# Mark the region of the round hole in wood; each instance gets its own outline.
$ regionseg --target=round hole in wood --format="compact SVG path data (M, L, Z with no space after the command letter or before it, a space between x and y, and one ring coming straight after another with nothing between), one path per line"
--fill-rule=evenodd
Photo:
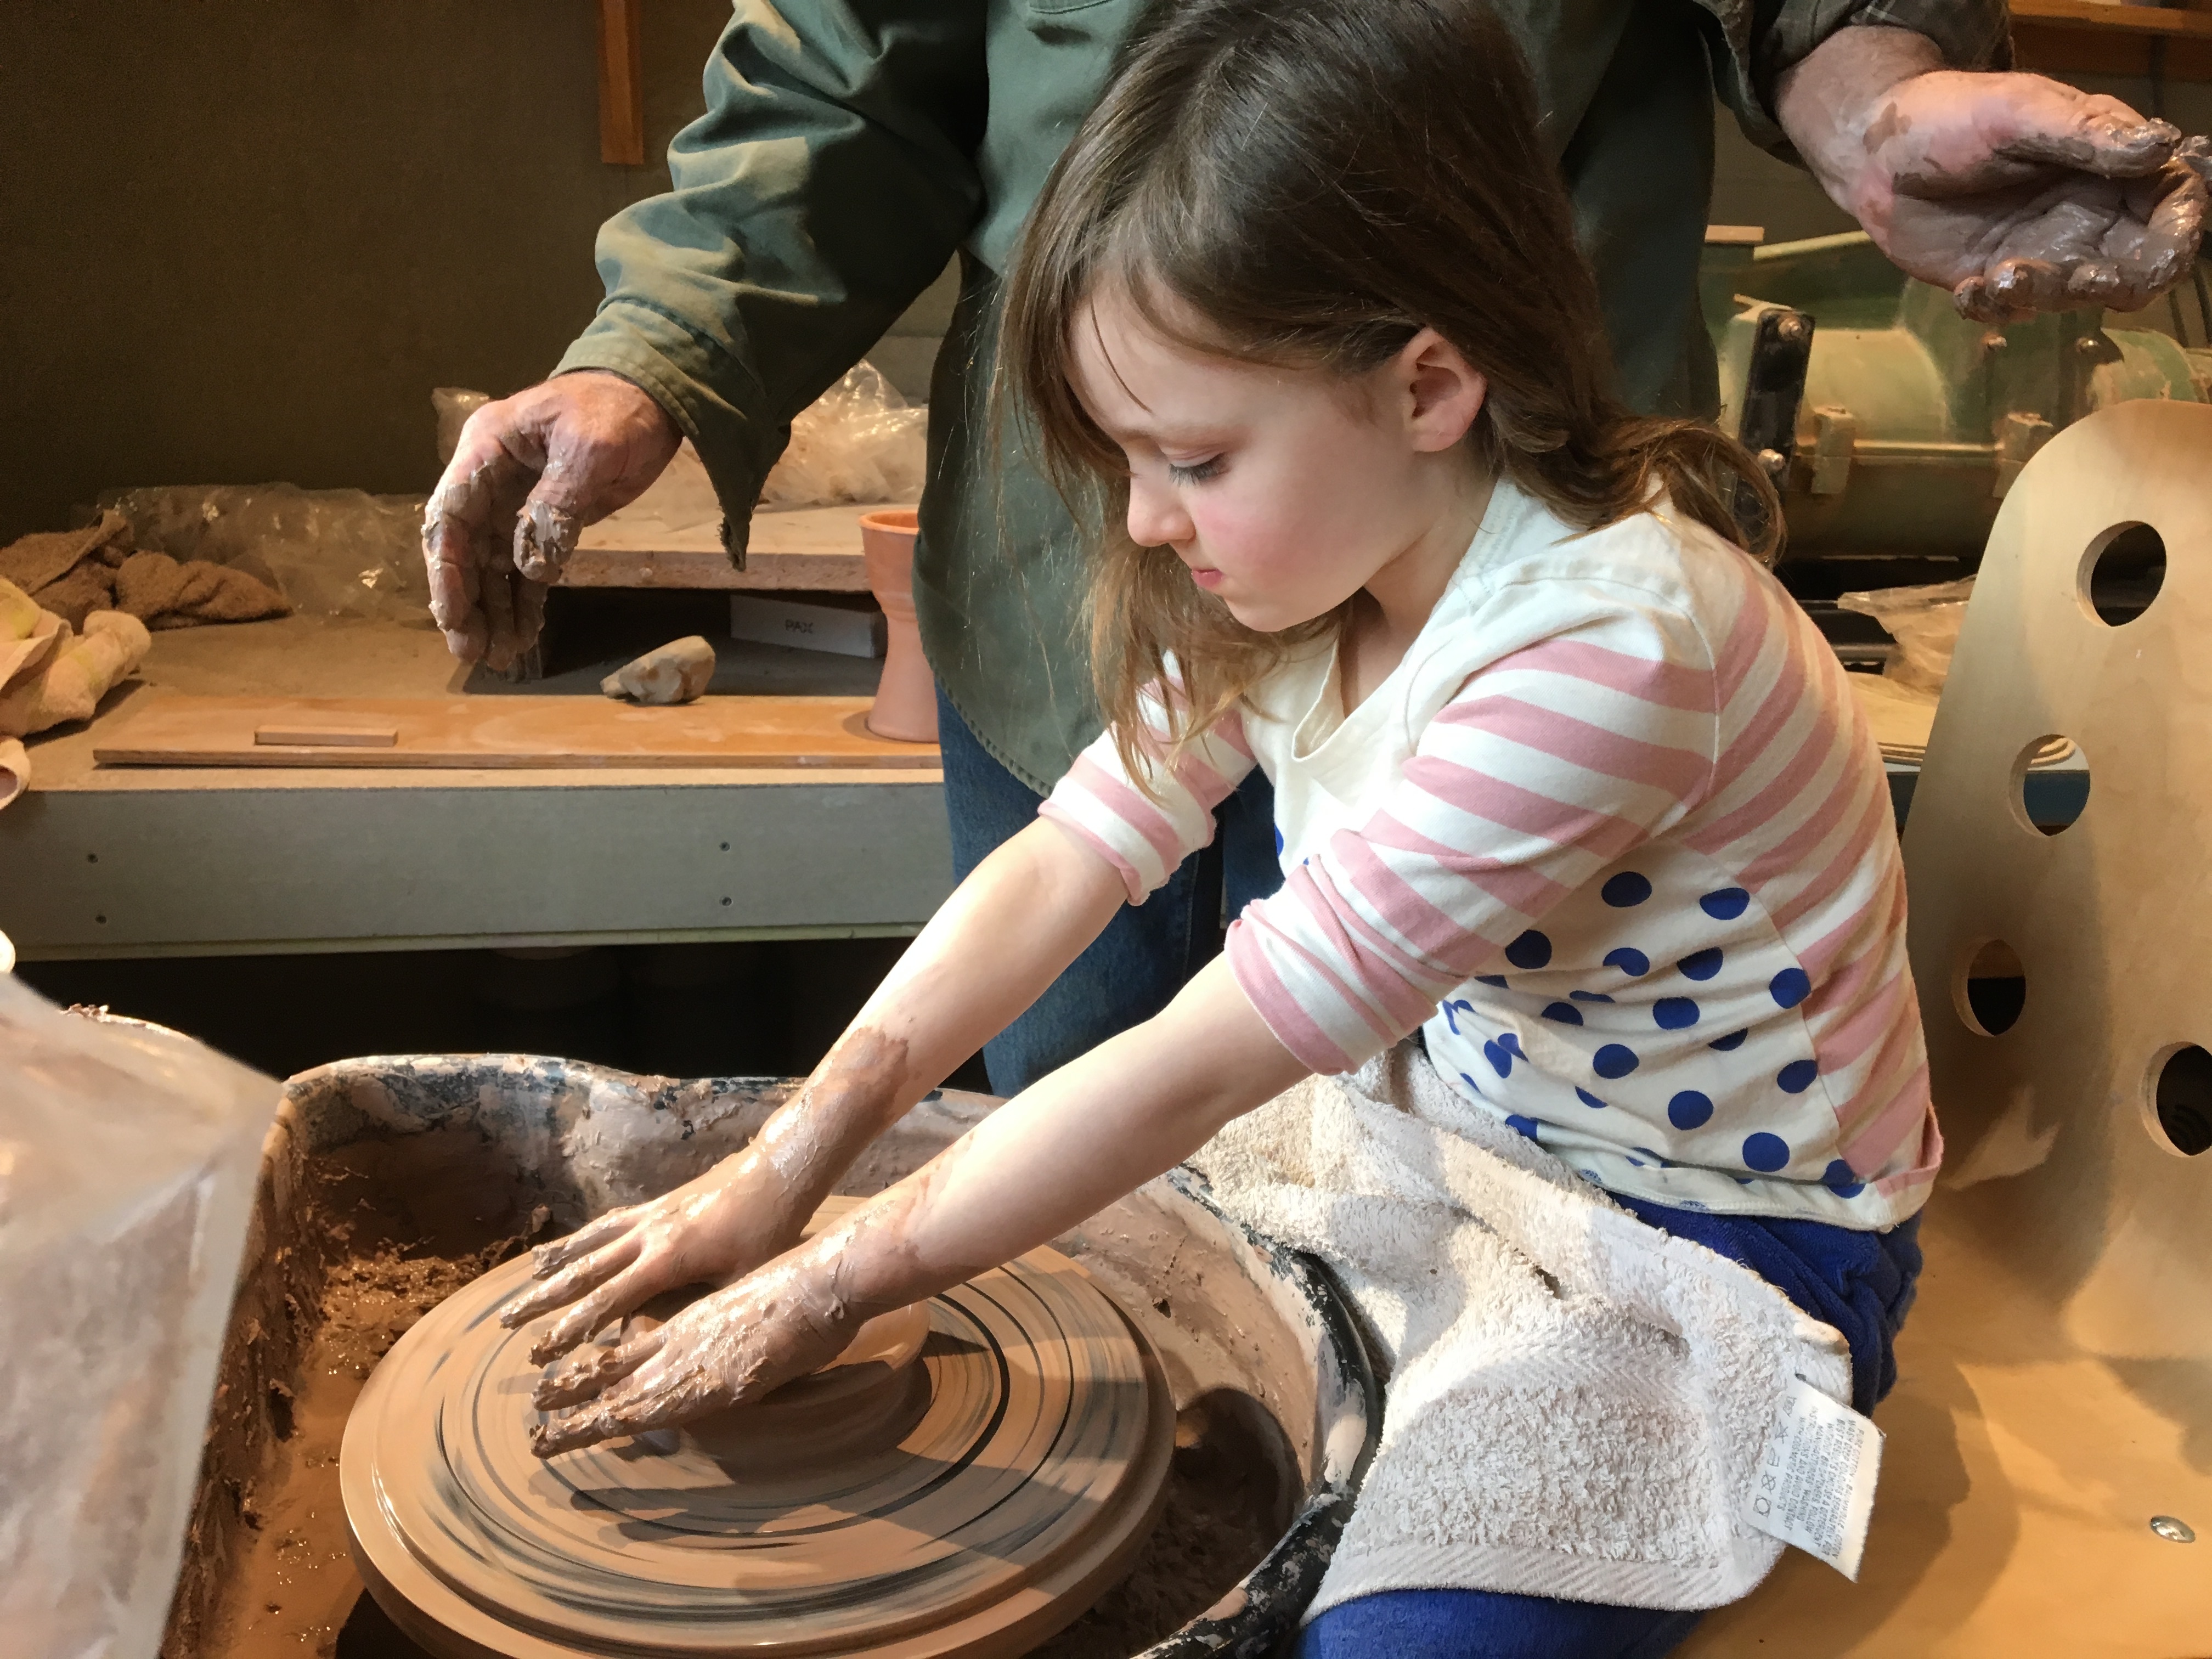
M2077 743L2063 734L2051 733L2032 739L2016 754L2011 768L2011 803L2016 817L2025 827L2045 836L2057 836L2074 823L2086 808L2091 787L2091 775L2087 754Z
M2173 1151L2191 1158L2212 1149L2212 1052L2194 1044L2181 1046L2166 1052L2153 1069L2151 1093L2155 1121L2164 1139Z
M1964 1024L1980 1035L1998 1036L2012 1028L2022 1013L2027 998L2027 981L2024 968L2015 951L2002 940L1988 940L1966 957L1954 982L1954 1005Z
M2094 540L2083 556L2078 577L2078 596L2086 612L2112 627L2124 625L2137 618L2158 596L2166 571L2166 546L2158 532L2147 523L2131 522L2112 526Z

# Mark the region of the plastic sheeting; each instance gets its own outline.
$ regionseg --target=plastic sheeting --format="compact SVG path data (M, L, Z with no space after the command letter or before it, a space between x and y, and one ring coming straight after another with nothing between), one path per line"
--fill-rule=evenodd
M149 1659L156 1652L177 1574L216 1366L244 1244L263 1140L278 1102L278 1085L187 1039L157 1028L64 1013L11 977L0 978L0 1646L27 1659Z

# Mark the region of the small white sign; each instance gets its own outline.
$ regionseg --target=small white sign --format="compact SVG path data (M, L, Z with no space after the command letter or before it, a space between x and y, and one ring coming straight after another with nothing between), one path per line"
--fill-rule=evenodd
M1793 1378L1782 1403L1741 1516L1748 1525L1816 1557L1856 1582L1872 1509L1884 1436L1869 1419L1830 1399L1801 1378Z

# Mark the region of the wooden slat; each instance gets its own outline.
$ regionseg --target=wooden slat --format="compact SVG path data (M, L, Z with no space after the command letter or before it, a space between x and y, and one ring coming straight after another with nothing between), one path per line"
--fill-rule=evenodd
M2014 52L2019 68L2045 72L2144 76L2155 74L2169 81L2212 81L2212 12L2151 6L2098 4L2087 0L2013 0Z
M646 161L641 46L641 0L597 0L597 34L600 145L603 163L641 167Z
M936 769L940 758L936 746L878 739L863 724L871 700L860 697L715 696L680 707L650 708L584 696L484 696L428 699L329 699L196 696L162 693L144 697L98 738L93 754L101 766L489 769L592 768L851 768ZM257 741L257 732L272 728L300 734L328 727L389 727L397 736L388 747L362 747L337 743L277 746Z

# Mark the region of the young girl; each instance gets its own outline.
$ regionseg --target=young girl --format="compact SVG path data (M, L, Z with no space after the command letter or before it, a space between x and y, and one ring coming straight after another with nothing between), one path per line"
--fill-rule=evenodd
M1881 1397L1918 1256L1911 1236L1940 1155L1904 945L1905 896L1882 769L1835 659L1741 539L1735 505L1775 526L1775 496L1747 456L1701 425L1629 416L1608 394L1605 325L1510 37L1472 0L1179 0L1142 30L1036 207L1008 290L1001 345L1005 386L1070 496L1101 506L1092 658L1109 728L1056 789L1038 822L988 860L942 908L801 1093L744 1154L662 1200L605 1218L544 1254L544 1287L507 1314L513 1325L573 1302L538 1349L552 1358L657 1291L702 1277L733 1281L653 1334L571 1364L541 1391L546 1455L752 1397L830 1358L859 1324L1051 1239L1310 1076L1349 1073L1394 1048L1435 1086L1391 1103L1476 1157L1490 1124L1508 1154L1587 1196L1746 1265L1844 1340L1860 1409ZM1285 886L1237 918L1221 955L1161 1014L1029 1089L925 1170L802 1246L798 1230L860 1147L1041 993L1124 902L1139 903L1211 833L1211 810L1256 764L1273 781ZM1340 1599L1307 1625L1300 1652L1660 1653L1686 1629L1687 1593L1550 1599L1442 1536L1424 1586ZM1530 1514L1522 1558L1542 1561L1544 1517Z

